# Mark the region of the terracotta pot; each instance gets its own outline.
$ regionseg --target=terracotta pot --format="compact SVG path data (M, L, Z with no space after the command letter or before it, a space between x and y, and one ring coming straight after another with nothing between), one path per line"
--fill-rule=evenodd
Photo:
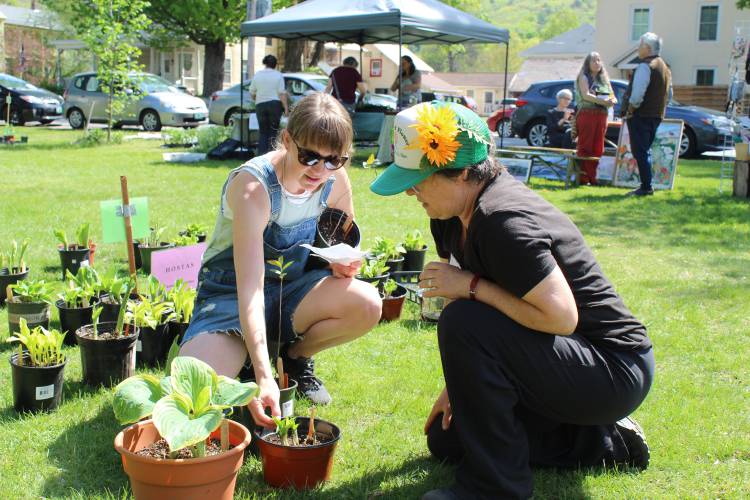
M330 435L332 440L324 444L306 447L288 447L266 441L261 437L273 432L266 429L255 432L261 455L265 483L275 487L293 487L298 490L314 488L321 483L329 479L333 468L333 458L336 446L340 436L340 429L332 423L316 419L315 428L317 432ZM304 437L307 433L310 418L297 416L296 421L299 425L298 434Z
M89 262L90 266L94 266L94 261L96 249L97 245L90 240L89 241Z
M400 285L398 286L391 296L382 298L382 309L380 321L391 321L399 319L406 296L406 289Z
M132 491L137 500L202 500L206 499L229 500L233 498L237 474L243 462L244 450L251 441L251 433L243 425L229 420L229 441L235 447L220 455L191 459L158 459L137 455L136 452L159 440L160 436L152 420L146 420L130 426L119 433L114 440L115 449L120 453L125 473L129 476ZM216 430L210 437L220 439L220 430Z

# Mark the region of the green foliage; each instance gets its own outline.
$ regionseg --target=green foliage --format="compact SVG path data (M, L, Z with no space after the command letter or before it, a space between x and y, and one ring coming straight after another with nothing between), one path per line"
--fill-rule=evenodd
M270 259L266 261L272 268L272 272L278 275L280 280L283 280L286 275L286 270L292 265L294 261L285 262L283 256L280 256L279 259Z
M736 5L738 9L743 9L750 8L750 0L736 0Z
M197 144L195 147L195 151L203 153L208 153L231 136L231 127L215 126L211 126L209 127L203 127L197 130Z
M174 284L168 295L169 301L173 304L174 316L174 321L181 323L189 323L192 316L196 294L196 290L188 285L188 283L179 278Z
M168 295L166 288L157 278L152 275L148 277L147 283L145 297L149 300L153 302L164 302L169 300Z
M15 299L21 302L28 303L46 303L51 304L53 301L53 294L54 286L50 283L48 283L43 280L34 280L26 279L10 286L14 294Z
M176 236L170 241L177 247L184 246L188 246L196 244L198 240L197 236L190 235L184 234L180 234Z
M385 264L385 259L379 258L367 260L363 263L359 273L361 277L370 279L385 275L388 271L389 267Z
M161 226L157 223L154 223L149 232L147 236L142 243L145 247L154 248L159 246L161 242L161 238L166 228Z
M140 295L140 300L136 301L128 301L127 306L126 321L138 327L146 327L154 329L158 326L166 323L174 318L173 305L169 302L154 302L144 295Z
M194 223L192 223L187 226L183 232L188 235L197 237L201 235L207 235L207 228L205 225Z
M79 247L84 248L88 248L90 225L89 223L85 223L78 227L76 232L76 236Z
M375 242L370 249L370 253L385 260L399 259L402 253L405 253L405 249L401 244L397 245L393 240L379 236L375 238Z
M398 285L396 281L392 279L389 278L384 284L383 286L383 290L385 294L386 297L391 297L398 287Z
M81 136L74 141L73 140L73 145L83 148L100 146L106 143L115 144L122 144L125 135L121 132L111 132L110 130L100 129L90 129Z
M29 244L28 240L24 240L19 250L18 242L14 239L12 240L8 251L0 251L0 270L7 269L9 273L14 274L20 272L25 272L26 266L23 258Z
M98 274L93 268L85 266L79 269L74 277L70 271L66 269L66 282L62 291L57 297L65 302L66 307L73 308L89 307L92 298L97 295L99 289L101 284Z
M162 138L165 145L172 145L191 146L197 142L197 129L189 128L191 129L172 128L170 129L166 129L162 131Z
M63 249L67 250L69 247L67 237L65 231L61 229L54 229L53 232L54 235L62 246Z
M125 334L123 329L128 308L127 306L128 302L124 303L120 303L121 306L119 310L114 336L119 336ZM132 279L125 284L125 288L123 292L123 297L129 297L130 293L135 287L135 279L133 276Z
M299 425L296 421L295 417L291 416L282 419L278 417L271 417L276 425L276 433L281 440L283 446L289 446L291 437L291 444L295 446L299 445L298 429Z
M402 246L407 250L421 250L425 248L426 242L421 231L417 229L415 229L405 234Z
M97 288L97 292L99 295L107 293L114 303L121 304L127 299L129 292L134 286L134 278L126 278L120 277L115 269L111 269L99 282Z
M122 425L133 423L151 415L158 432L167 442L172 454L183 448L193 446L193 457L204 456L203 446L194 447L203 442L220 426L225 409L246 405L259 392L255 383L242 383L224 376L218 376L208 364L191 357L175 357L170 366L170 374L162 379L150 374L135 375L117 385L114 392L113 407L116 418Z
M56 228L52 231L54 235L63 248L67 250L77 249L84 249L88 248L88 237L90 229L90 223L82 223L76 230L76 242L70 243L64 230L60 228Z
M28 357L31 362L31 366L38 367L45 367L59 365L65 361L65 355L61 352L65 334L55 329L48 330L40 326L36 327L32 330L29 329L25 318L21 318L19 322L19 331L7 340L7 342L20 342L19 349L18 364L23 364L23 353L20 347L22 344L28 353Z
M95 306L92 311L92 318L93 334L94 338L98 338L98 326L99 318L104 307L99 306Z

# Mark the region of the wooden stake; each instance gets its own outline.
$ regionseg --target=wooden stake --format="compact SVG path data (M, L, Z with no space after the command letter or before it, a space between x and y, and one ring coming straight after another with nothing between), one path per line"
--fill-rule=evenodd
M276 365L278 377L279 389L286 389L286 381L284 371L283 361L279 356L276 361Z
M10 301L13 297L12 286L10 283L6 288L6 292L7 300Z
M315 422L316 408L314 405L311 409L311 413L309 423L308 431L306 439L306 442L312 442L314 445L316 440L315 435Z
M120 176L123 208L123 214L125 225L126 239L130 276L136 275L135 258L133 244L132 227L130 213L130 207L127 180L126 176ZM137 293L137 279L135 285L134 292Z
M222 419L221 426L221 451L227 451L229 446L229 425L227 419Z

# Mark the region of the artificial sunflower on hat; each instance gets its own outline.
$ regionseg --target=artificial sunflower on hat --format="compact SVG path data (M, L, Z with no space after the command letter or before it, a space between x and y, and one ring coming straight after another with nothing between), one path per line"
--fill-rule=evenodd
M417 123L410 125L418 131L417 140L407 146L407 149L421 149L431 164L437 167L443 167L455 159L456 152L461 145L456 139L460 131L458 125L457 117L452 109L447 106L424 106L417 113Z

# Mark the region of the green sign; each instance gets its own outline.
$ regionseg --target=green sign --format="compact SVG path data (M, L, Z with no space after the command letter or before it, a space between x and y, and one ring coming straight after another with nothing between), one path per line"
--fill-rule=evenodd
M109 200L100 202L100 206L103 231L103 239L104 243L113 243L126 241L124 214L129 212L132 228L132 233L133 239L144 238L148 235L149 229L148 206L148 201L146 197L139 198L131 198L129 207L123 210L122 200Z

